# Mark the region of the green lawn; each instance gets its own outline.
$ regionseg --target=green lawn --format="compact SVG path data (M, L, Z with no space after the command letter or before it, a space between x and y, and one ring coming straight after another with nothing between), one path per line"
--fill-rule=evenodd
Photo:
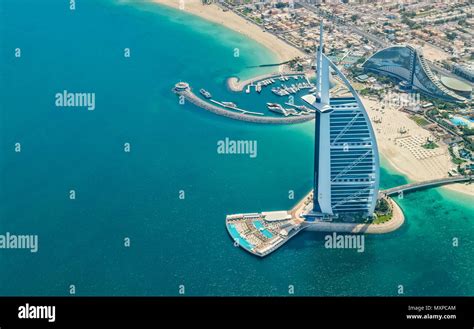
M413 115L409 117L419 125L422 126L428 125L430 122L424 118L420 116L416 115Z
M422 145L423 148L428 149L434 149L438 147L438 145L436 143L432 142L427 142L426 144Z
M376 219L371 223L375 224L381 224L386 222L390 220L393 216L393 215L391 212L390 214L382 215L378 215Z
M452 160L453 163L458 165L460 164L462 164L467 161L459 158L453 157Z

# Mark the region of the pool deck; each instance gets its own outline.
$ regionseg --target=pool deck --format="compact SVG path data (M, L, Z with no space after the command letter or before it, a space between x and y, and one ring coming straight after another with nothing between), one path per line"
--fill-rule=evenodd
M271 253L279 248L303 230L304 218L299 216L303 211L311 202L311 198L312 192L298 202L296 206L289 211L282 211L277 213L287 214L280 219L268 219L268 212L256 213L235 214L226 216L226 227L229 234L234 241L234 245L240 247L256 256L264 257ZM268 238L266 232L270 232L272 236ZM258 228L264 228L264 232Z
M247 213L228 215L226 218L226 227L229 234L233 240L236 247L240 247L254 255L264 257L278 249L303 230L321 232L337 232L355 234L383 234L395 231L403 225L405 219L402 211L396 202L389 198L393 211L393 217L389 221L378 224L318 221L310 222L305 220L304 215L312 210L312 190L307 195L294 206L291 210L278 212L288 214L280 219L269 219L267 212L257 213ZM266 231L270 232L273 236L269 237Z

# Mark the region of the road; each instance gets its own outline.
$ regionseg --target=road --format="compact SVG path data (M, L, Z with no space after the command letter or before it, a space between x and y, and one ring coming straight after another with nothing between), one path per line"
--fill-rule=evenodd
M351 30L351 31L364 37L370 41L376 44L381 48L385 48L391 46L392 44L381 38L359 28L340 19L336 16L332 15L324 15L325 18L329 19L336 23L343 25ZM459 76L454 73L443 68L435 64L430 61L425 59L429 65L432 70L449 77L452 77L462 81L468 84L472 87L474 87L474 83L471 82L462 77ZM318 8L311 4L301 3L301 6L315 13L320 16L324 14ZM442 49L433 45L431 45L437 48Z

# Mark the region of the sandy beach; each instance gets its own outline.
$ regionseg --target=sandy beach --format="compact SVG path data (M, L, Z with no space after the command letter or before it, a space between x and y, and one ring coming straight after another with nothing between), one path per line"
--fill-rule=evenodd
M277 57L278 60L282 62L292 59L298 56L305 56L302 52L290 46L281 40L269 33L263 31L260 27L245 20L245 19L230 11L224 12L221 8L213 4L204 6L200 0L150 0L153 2L175 8L200 17L209 21L217 23L253 39L267 48L272 50Z
M382 111L380 106L380 102L368 99L367 97L361 97L373 125L377 140L379 151L388 162L389 166L403 174L413 181L420 181L448 177L447 171L457 166L451 161L447 145L441 142L436 143L440 146L433 150L426 150L421 145L425 143L428 137L434 138L431 133L417 124L405 113L400 111L394 107L387 107ZM454 184L442 187L474 196L474 185L460 184ZM403 135L399 130L406 131Z
M412 181L419 181L447 177L447 172L457 166L451 162L447 146L439 142L439 148L432 150L426 150L420 146L432 134L419 126L405 113L393 108L385 109L382 114L379 102L362 97L363 102L372 121L376 134L379 151L394 169L405 175ZM269 33L261 31L262 29L230 11L225 12L215 5L202 5L201 0L182 0L180 9L180 0L152 0L153 2L182 10L207 20L221 24L226 27L253 39L274 52L280 61L288 60L303 55L303 53ZM442 187L474 196L474 185L456 184ZM399 131L402 127L408 132L402 135Z

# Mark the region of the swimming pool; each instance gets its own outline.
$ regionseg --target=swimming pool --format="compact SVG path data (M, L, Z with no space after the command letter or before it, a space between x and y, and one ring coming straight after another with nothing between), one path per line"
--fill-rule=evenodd
M469 122L469 120L462 117L454 117L450 118L450 121L457 126L467 126Z
M253 247L253 245L243 238L239 233L233 224L230 224L228 225L231 236L234 238L234 241L237 241L241 247L242 246L244 249L251 250Z
M273 234L269 231L266 229L264 229L264 226L262 222L260 221L256 221L253 223L256 228L267 238L272 238L273 236Z

